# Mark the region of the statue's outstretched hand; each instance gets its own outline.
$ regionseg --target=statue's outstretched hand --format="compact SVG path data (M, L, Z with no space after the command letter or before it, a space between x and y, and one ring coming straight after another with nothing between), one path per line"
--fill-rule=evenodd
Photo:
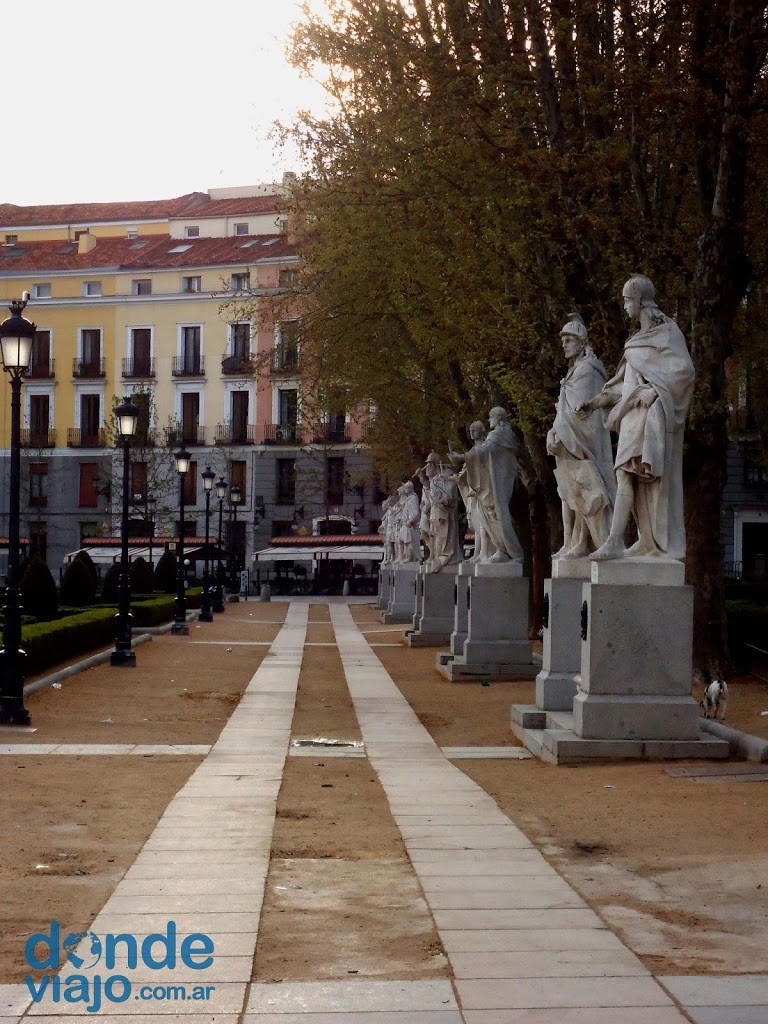
M596 407L593 400L589 400L579 404L575 409L576 415L581 419L585 419L593 412Z
M650 407L658 397L657 392L652 388L645 388L640 392L635 401L635 407L651 408Z

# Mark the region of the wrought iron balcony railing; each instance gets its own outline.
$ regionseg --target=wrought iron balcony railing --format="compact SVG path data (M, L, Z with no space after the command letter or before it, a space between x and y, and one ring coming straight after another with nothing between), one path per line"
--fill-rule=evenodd
M103 427L95 432L87 432L78 428L68 428L67 435L67 446L74 448L100 448L107 447L107 432Z
M321 444L330 444L349 443L351 439L348 427L335 428L328 425L313 432L312 439L312 443Z
M255 425L249 424L242 426L225 423L223 424L218 424L215 429L215 445L251 445L255 443L256 435L256 429Z
M41 360L37 361L33 361L26 375L27 379L51 379L55 377L55 370L54 372L55 360L52 358L46 361Z
M90 379L97 378L101 378L106 377L105 360L103 357L96 359L73 359L73 377Z
M298 425L294 424L266 424L264 434L264 444L295 444L300 443L300 434Z
M185 355L173 357L172 370L172 375L176 377L192 377L205 375L205 363L204 356L194 356Z
M254 376L256 372L256 364L255 360L252 356L236 355L231 355L222 357L221 369L222 375L241 376Z
M205 435L205 427L198 425L193 427L189 426L179 426L169 430L167 436L167 441L168 445L174 447L180 445L196 447L200 447L205 446L206 442Z
M122 361L122 377L129 379L155 378L155 360L148 358L124 358Z
M29 449L40 448L54 448L56 445L56 430L49 428L44 430L30 429L21 429L21 447Z
M276 348L273 354L272 363L272 374L295 374L299 372L299 353L297 349L286 349Z

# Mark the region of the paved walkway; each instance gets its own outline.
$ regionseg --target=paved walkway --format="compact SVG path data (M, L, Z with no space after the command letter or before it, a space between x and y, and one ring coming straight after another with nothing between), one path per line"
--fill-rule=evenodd
M402 696L343 602L329 602L336 640L368 756L382 784L445 949L454 979L391 981L367 979L269 984L250 982L270 850L276 803L289 744L295 697L306 639L309 602L292 602L282 628L214 747L170 804L137 859L91 926L95 935L122 933L142 938L175 920L180 935L198 931L212 937L216 955L209 969L133 967L121 945L111 973L125 973L132 981L130 995L117 983L96 1014L49 989L33 1004L25 986L0 986L0 1023L60 1024L79 1014L105 1021L166 1022L172 1014L179 1022L226 1024L574 1024L762 1024L768 1021L768 976L654 978L484 792L444 756ZM161 999L154 989L165 985L185 986L185 1001ZM90 939L76 948L86 967L93 954Z

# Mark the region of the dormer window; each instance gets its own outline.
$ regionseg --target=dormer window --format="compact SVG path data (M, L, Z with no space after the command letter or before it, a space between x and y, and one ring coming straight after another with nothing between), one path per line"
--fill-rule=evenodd
M126 234L127 240L136 240L138 237L138 228L128 228Z
M151 279L140 279L132 281L132 295L150 295L152 291L152 284Z
M198 238L200 235L200 231L199 226L195 225L188 225L184 227L184 237L189 238Z
M7 245L16 245L18 242L18 235L14 234L6 234L4 244Z
M249 235L249 227L248 223L234 223L234 233L236 236L241 235Z
M36 283L32 285L32 292L33 298L37 299L50 298L52 294L52 287L50 283Z
M250 288L250 272L241 272L239 273L232 273L231 278L230 287L232 291L248 291Z

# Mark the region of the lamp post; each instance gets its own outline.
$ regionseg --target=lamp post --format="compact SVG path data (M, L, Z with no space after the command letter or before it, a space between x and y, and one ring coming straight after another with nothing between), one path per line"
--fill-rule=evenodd
M36 325L21 315L29 296L25 291L21 301L13 300L9 308L12 315L0 325L0 344L4 369L11 377L11 435L9 501L8 558L3 637L3 648L0 652L0 724L26 726L30 724L30 716L24 705L23 683L24 677L24 652L21 648L21 611L19 585L20 491L20 398L22 378L29 368Z
M130 584L128 550L129 496L130 478L130 442L136 431L140 411L128 398L116 410L118 432L123 443L123 479L121 541L121 566L118 601L118 610L115 620L116 625L115 646L110 658L110 665L136 667L136 657L131 645L131 630L132 616L130 608Z
M239 592L240 588L237 584L237 580L236 575L239 562L235 549L237 534L237 514L238 508L242 501L242 491L238 484L232 484L230 488L229 497L233 515L232 522L232 574L231 583L233 600L239 600Z
M180 450L174 453L177 471L179 475L179 509L180 513L179 528L179 538L177 550L177 566L176 595L174 609L174 621L170 632L179 635L188 635L189 629L186 620L185 580L184 559L184 536L185 530L184 507L184 479L189 467L191 459L190 453L183 446Z
M222 550L223 504L227 494L228 488L226 481L221 477L215 484L216 494L219 504L218 529L218 561L216 577L216 584L214 594L213 611L218 613L226 611L223 598L224 593L223 578L223 568L221 554Z
M203 589L202 604L199 621L212 622L213 618L211 602L211 588L209 566L210 520L210 497L216 475L209 465L201 474L203 480L205 496L205 554L203 580Z

